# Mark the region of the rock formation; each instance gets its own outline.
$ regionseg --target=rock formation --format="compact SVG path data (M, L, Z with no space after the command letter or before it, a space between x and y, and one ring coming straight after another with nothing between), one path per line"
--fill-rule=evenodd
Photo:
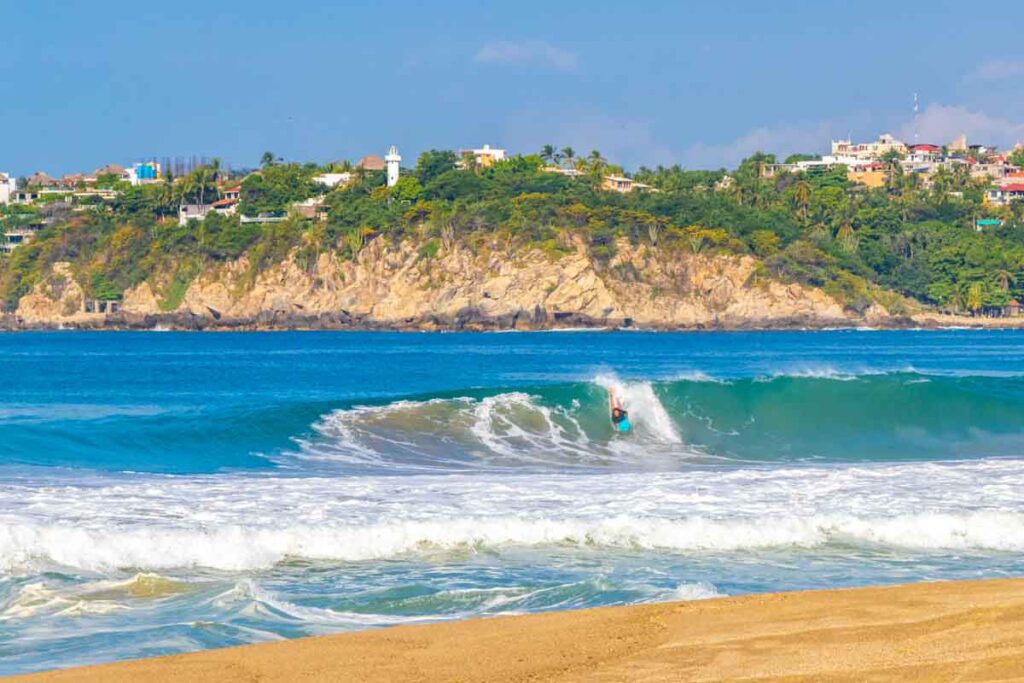
M616 327L625 326L662 329L812 327L892 321L886 310L874 305L863 317L853 314L821 290L780 282L767 276L756 259L749 256L707 256L618 242L615 256L607 263L595 260L582 243L567 244L557 254L536 249L512 254L496 238L472 246L460 242L428 251L412 239L398 244L379 238L370 242L354 260L344 260L333 250L300 262L295 252L285 261L254 274L246 257L205 270L189 284L179 304L170 307L158 284L143 283L125 293L118 312L87 312L83 292L66 263L55 264L50 275L21 300L15 315L19 326L152 327L211 328L527 329L574 326Z

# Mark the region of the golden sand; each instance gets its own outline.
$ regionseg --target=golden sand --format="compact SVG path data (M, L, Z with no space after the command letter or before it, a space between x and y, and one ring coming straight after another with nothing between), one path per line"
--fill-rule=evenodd
M759 595L690 602L607 608L404 627L256 645L44 673L4 680L43 682L142 682L413 681L644 681L782 680L793 681L991 681L1024 680L1024 580L992 580Z

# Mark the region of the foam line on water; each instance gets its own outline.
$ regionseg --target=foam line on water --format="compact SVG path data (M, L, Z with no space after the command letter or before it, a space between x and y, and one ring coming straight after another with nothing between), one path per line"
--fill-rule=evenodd
M331 477L283 477L249 476L94 478L82 485L23 484L0 488L0 572L10 574L52 567L68 567L92 571L157 571L183 567L208 567L231 572L265 568L295 557L331 561L361 561L452 549L462 552L517 546L640 548L666 552L736 552L775 547L812 548L830 544L879 545L915 550L1024 551L1024 461L1018 459L942 463L718 469L671 472L614 472L602 474L481 472L434 475Z

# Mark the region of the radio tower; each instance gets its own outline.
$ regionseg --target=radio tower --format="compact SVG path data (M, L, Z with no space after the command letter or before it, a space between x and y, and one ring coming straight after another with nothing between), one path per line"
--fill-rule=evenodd
M919 140L918 126L919 102L918 94L915 92L913 96L914 105L913 106L914 118L914 139L915 145L918 144Z

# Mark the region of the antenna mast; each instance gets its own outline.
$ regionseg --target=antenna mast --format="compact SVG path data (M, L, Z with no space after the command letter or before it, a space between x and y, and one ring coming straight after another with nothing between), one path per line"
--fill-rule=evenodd
M918 125L919 113L919 101L918 94L915 92L913 95L913 99L914 103L913 107L914 117L914 141L916 145L919 141Z

